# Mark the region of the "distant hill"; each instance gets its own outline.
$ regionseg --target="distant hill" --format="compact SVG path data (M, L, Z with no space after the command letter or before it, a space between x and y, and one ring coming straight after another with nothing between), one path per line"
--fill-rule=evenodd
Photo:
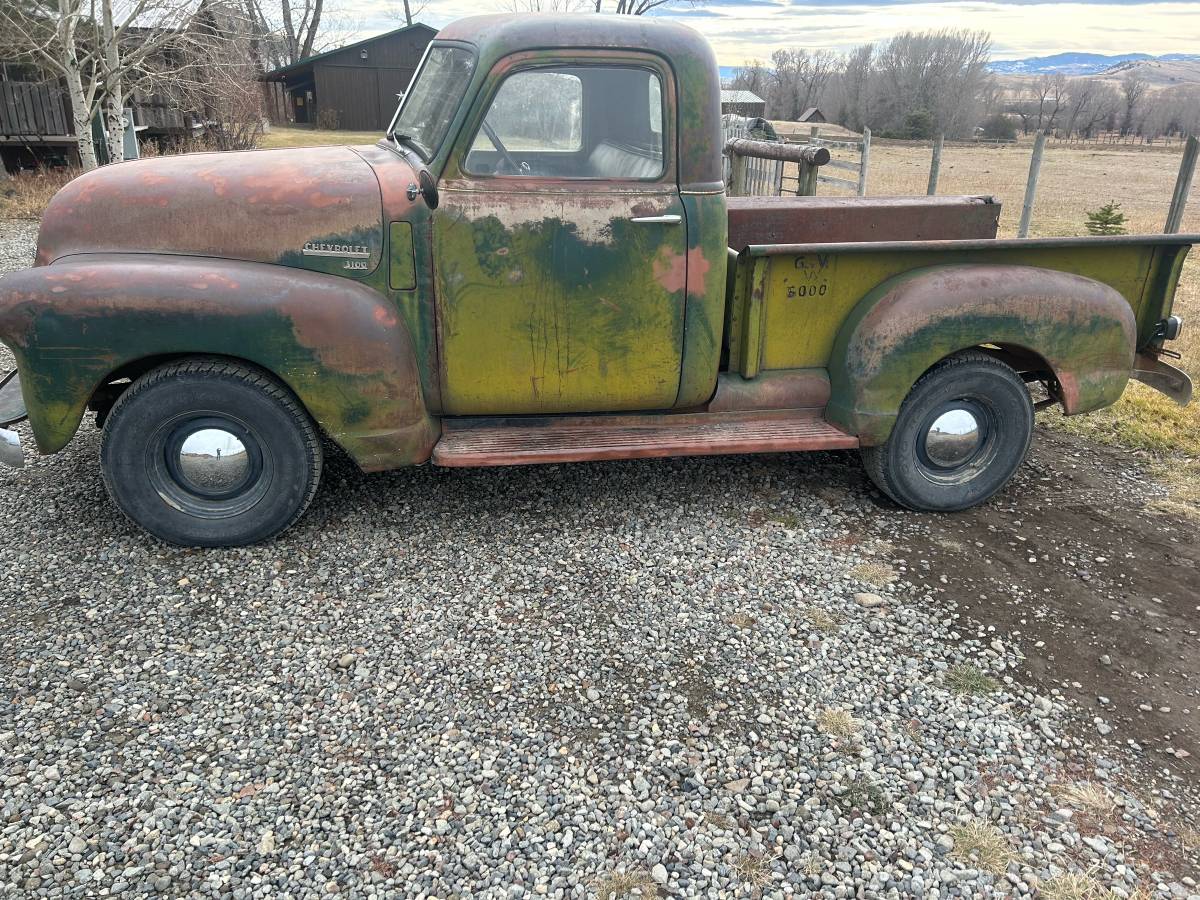
M1181 67L1185 72L1195 67L1200 72L1200 54L1175 53L1158 56L1142 53L1133 53L1109 55L1105 54L1074 52L1066 52L1052 55L1014 60L998 60L991 62L990 67L993 72L1003 75L1036 75L1060 73L1071 76L1117 74L1131 69L1146 70L1145 74L1156 69L1174 70ZM1169 83L1173 80L1193 81L1195 76L1172 79L1171 73L1165 78L1157 78L1153 80Z

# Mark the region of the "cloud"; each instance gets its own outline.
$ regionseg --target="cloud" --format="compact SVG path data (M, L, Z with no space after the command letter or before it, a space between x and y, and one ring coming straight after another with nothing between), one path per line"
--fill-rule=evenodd
M1153 54L1195 52L1195 36L1200 34L1200 4L1194 0L1073 0L848 0L713 0L694 6L683 3L657 8L656 17L680 19L700 31L713 43L721 66L739 66L751 59L767 59L776 49L796 49L845 51L863 43L877 42L905 30L930 30L949 27L987 30L992 35L996 59L1010 59L1072 51L1107 53L1142 52ZM346 0L342 7L350 19L360 22L357 38L396 28L399 0ZM503 7L503 0L438 0L417 16L436 28L465 15L495 12Z

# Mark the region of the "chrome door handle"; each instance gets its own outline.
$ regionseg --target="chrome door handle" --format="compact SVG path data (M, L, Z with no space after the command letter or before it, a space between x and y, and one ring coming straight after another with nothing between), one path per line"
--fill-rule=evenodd
M682 220L682 216L675 214L670 214L666 215L634 217L629 220L634 223L645 224L679 224Z

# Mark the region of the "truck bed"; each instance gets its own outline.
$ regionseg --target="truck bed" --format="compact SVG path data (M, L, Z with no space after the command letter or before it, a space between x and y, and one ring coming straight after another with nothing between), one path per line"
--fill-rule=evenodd
M728 198L729 246L740 252L749 245L984 239L996 237L1001 203L989 196L910 197L867 198L863 197L752 197Z
M1200 235L1172 234L1006 240L823 241L746 246L740 253L726 330L731 370L749 378L764 370L825 367L836 337L852 310L878 285L912 271L952 265L998 265L1032 267L1084 276L1113 288L1129 304L1136 320L1138 350L1152 340L1157 323L1169 313L1182 262L1190 245L1200 241ZM1029 307L1052 315L1036 284L1029 285Z

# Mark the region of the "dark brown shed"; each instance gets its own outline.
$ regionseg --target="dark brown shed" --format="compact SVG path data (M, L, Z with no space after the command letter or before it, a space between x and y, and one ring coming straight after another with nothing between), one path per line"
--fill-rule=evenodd
M295 123L357 131L383 131L398 105L398 95L406 89L427 45L437 33L437 29L418 23L313 56L263 75L265 80L281 82L286 95L289 120Z

